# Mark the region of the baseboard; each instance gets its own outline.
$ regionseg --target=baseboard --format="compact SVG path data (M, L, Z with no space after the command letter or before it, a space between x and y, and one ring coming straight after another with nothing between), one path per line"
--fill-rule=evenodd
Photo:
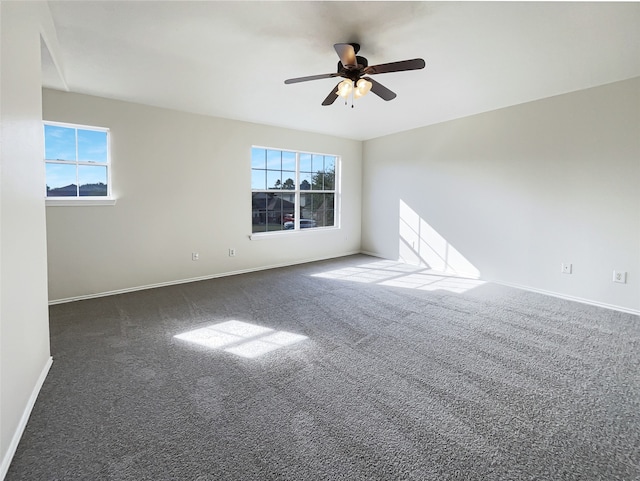
M528 291L550 296L553 297L580 303L618 311L635 315L640 316L640 310L632 309L621 306L614 305L591 300L559 293L517 284L492 280L486 280L489 282L496 284Z
M362 250L358 253L365 255L382 259L388 259L376 253L371 252Z
M40 391L44 383L53 361L52 357L49 357L44 366L25 407L21 418L0 466L0 480L4 480L9 468L23 433L26 427L27 423Z
M535 288L528 286L494 280L481 278L479 279L496 284L501 285L550 296L562 299L581 303L618 311L640 316L640 310L632 309L621 306L614 305L568 295L542 289ZM360 254L383 258L379 254L366 251L361 251Z
M272 269L349 256L350 255L360 254L383 259L387 259L377 253L363 250L359 250L338 255L314 258L297 261L226 272L204 276L152 284L104 292L53 300L49 301L49 305L53 305L132 292L143 290L206 280ZM482 279L489 282L519 289L538 293L558 298L618 311L640 316L640 310L632 309L591 300L567 295L545 290L517 284L486 279Z
M175 285L212 279L278 268L286 267L342 257L362 253L359 251L353 251L337 255L314 258L297 261L245 269L220 273L197 277L139 286L103 292L65 298L60 299L50 300L48 304L53 305L114 295L133 292L150 289Z

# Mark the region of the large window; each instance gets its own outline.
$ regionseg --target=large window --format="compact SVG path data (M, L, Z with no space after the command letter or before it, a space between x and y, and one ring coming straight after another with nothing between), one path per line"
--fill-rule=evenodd
M336 226L337 217L336 210L337 165L339 161L338 156L281 150L258 147L252 147L252 233L258 233L287 230L293 231Z
M110 197L111 192L110 177L109 130L105 128L83 126L50 122L44 122L44 154L46 170L46 198L103 198Z

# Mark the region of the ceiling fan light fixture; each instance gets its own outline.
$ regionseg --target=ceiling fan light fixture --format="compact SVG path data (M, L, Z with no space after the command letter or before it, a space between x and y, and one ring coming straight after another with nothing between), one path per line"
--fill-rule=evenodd
M353 89L353 83L350 79L345 79L338 85L338 89L336 93L337 95L342 97L346 99L351 93Z
M360 98L367 94L371 89L372 87L372 83L367 80L363 78L362 78L357 81L357 82L354 94L355 99Z

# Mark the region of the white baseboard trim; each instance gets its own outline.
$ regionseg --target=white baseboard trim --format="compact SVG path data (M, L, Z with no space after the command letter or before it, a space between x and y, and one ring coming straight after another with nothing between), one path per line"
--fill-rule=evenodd
M360 254L383 259L387 259L378 253L362 250L344 253L339 255L314 258L291 262L276 264L221 273L191 278L146 285L98 293L59 299L49 301L49 305L53 305L132 292L149 289L218 278L259 271L296 265L348 256L351 255ZM481 278L479 279L497 284L551 296L562 299L632 314L640 316L640 310L632 309L591 300L567 295L545 290L517 284Z
M362 250L358 253L365 255L372 256L370 257L375 257L383 259L387 259L386 258L376 253L371 252Z
M640 316L640 310L633 309L582 298L563 294L542 289L535 288L528 286L488 279L480 277L480 279L489 282L496 284L541 294L562 299L581 303L618 311L635 315ZM383 258L383 257L376 253L365 251L361 251L361 254Z
M495 284L496 284L542 294L566 300L577 302L584 304L590 305L640 316L640 310L633 309L592 300L582 298L545 290L517 284L492 280L486 280Z
M23 413L6 453L3 458L0 468L0 480L4 480L16 451L27 424L29 418L38 396L44 382L47 376L53 361L53 357L49 357L46 362L37 381L25 407Z
M143 290L169 286L212 279L278 268L286 267L342 257L351 255L360 254L360 251L353 251L337 255L314 258L297 261L245 269L220 273L197 277L164 282L109 291L84 295L65 298L60 299L50 300L48 304L53 305L114 295L133 292Z

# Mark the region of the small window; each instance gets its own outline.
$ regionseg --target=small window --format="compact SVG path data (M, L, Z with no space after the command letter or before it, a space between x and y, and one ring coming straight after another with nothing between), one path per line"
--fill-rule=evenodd
M102 199L111 197L109 141L109 129L98 127L93 127L51 122L44 122L44 155L46 171L46 198L88 199L95 198Z
M332 155L299 152L258 147L253 147L251 155L252 215L252 233L280 231L294 231L336 226L337 217L336 212L336 167L339 160L338 156Z

